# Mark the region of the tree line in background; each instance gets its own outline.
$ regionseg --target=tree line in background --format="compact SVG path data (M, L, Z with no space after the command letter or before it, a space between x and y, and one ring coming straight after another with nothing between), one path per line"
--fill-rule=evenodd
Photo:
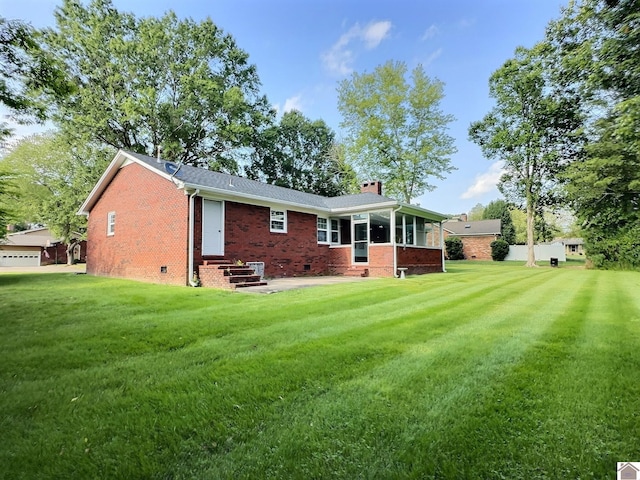
M77 0L64 0L55 12L56 28L37 31L19 21L0 20L0 101L23 121L51 120L56 130L49 135L27 139L0 163L0 230L12 216L47 224L69 242L83 227L69 219L108 162L118 147L154 155L160 148L163 158L324 195L355 192L359 179L381 179L387 194L408 203L433 187L429 178L441 178L455 168L449 161L456 148L445 130L453 118L440 110L444 84L425 75L421 65L409 72L403 62L388 62L369 73L355 74L338 85L338 104L347 138L339 142L323 120L311 121L299 112L287 112L279 118L261 91L257 70L233 38L210 21L179 20L172 11L159 18L140 18L114 9L111 0L92 0L87 6ZM583 0L570 3L559 18L549 23L544 40L529 49L520 47L489 79L490 93L496 104L485 117L469 126L469 138L478 144L487 158L502 161L505 171L498 186L511 208L495 207L506 228L508 218L524 215L530 265L534 265L533 242L551 235L544 212L566 206L576 213L591 261L598 267L640 267L640 0ZM4 125L0 135L9 134ZM51 149L60 154L54 160Z

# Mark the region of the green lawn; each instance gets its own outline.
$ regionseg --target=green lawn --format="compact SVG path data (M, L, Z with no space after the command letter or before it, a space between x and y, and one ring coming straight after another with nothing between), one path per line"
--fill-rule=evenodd
M515 264L463 263L450 264L448 273L311 288L268 295L257 295L154 285L68 274L0 275L0 478L122 478L199 479L424 478L615 478L616 461L640 461L640 273L544 267L531 270Z

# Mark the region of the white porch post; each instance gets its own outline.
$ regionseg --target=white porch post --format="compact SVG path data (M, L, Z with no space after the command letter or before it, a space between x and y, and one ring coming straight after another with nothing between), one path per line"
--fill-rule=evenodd
M444 237L444 232L442 224L442 221L439 222L440 238L440 244L442 259L442 272L446 272L445 258Z

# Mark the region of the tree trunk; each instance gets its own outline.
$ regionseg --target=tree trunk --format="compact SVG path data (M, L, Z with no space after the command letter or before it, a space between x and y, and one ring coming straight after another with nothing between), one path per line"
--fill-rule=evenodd
M526 267L536 267L535 259L534 242L534 237L535 211L531 202L530 199L527 199L527 255L527 260Z
M74 261L73 254L73 252L75 248L78 243L77 241L73 241L66 245L68 246L67 247L66 251L67 257L67 264L68 266L73 265Z

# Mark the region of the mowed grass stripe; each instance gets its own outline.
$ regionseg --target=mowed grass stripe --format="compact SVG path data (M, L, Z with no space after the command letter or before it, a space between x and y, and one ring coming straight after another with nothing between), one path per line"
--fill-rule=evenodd
M638 447L628 445L629 438L619 436L620 431L633 432L635 428L612 429L611 417L617 415L610 402L614 397L610 384L617 377L637 371L637 354L635 365L626 363L635 356L629 351L624 365L609 361L615 344L615 332L611 330L606 334L602 327L619 315L619 304L612 302L609 288L617 289L619 285L601 281L607 274L600 272L585 285L576 297L574 308L560 316L549 330L501 382L494 385L486 398L477 404L480 408L459 411L464 420L453 426L446 443L438 446L441 467L440 474L446 477L455 473L464 477L476 475L482 478L494 478L507 462L515 478L604 478L614 476L616 458L622 449L616 447L617 455L612 455L611 445L625 440L629 454ZM636 416L638 402L627 402L621 416ZM594 341L606 347L600 351L594 348ZM447 462L452 457L465 459L458 462Z
M175 289L168 290L179 305L173 312L178 317L166 322L161 315L150 313L139 314L137 305L132 315L118 317L116 305L128 304L129 295L113 292L114 311L108 308L103 311L92 310L91 319L85 314L76 320L72 328L66 323L53 329L44 322L32 323L24 344L2 345L8 352L19 348L20 369L45 378L53 374L47 367L68 369L75 368L86 369L93 363L99 366L105 362L116 362L118 355L130 362L133 355L156 354L158 349L175 350L197 342L219 343L222 351L228 352L231 345L236 345L241 351L250 352L257 343L272 343L272 338L283 338L285 343L324 335L323 328L336 329L355 328L362 322L369 323L381 309L387 309L392 316L420 308L418 302L428 301L435 312L438 307L466 309L468 300L524 279L489 285L484 281L446 295L447 286L426 287L408 294L397 286L397 282L381 281L366 293L373 300L364 306L357 295L338 287L322 289L321 299L312 303L304 291L304 305L289 305L290 300L301 296L301 290L282 297L281 305L287 305L287 314L270 304L270 308L264 308L263 298L249 297L241 308L236 304L237 294L220 297L209 318L209 307L204 307L196 314L191 310L184 312L181 304L185 302L184 295L176 294ZM99 339L102 349L94 349L89 357L78 346L77 338ZM292 327L296 321L300 323L302 337L292 339ZM58 345L58 350L46 350L41 347L52 342ZM117 334L104 335L103 326L112 332L114 327L119 327ZM47 354L57 358L59 362L52 362ZM221 300L232 304L219 306ZM202 303L202 299L195 298L194 303ZM233 337L224 341L218 340L227 336ZM62 358L59 354L60 350L66 352ZM239 338L245 338L244 342L237 343ZM66 363L59 365L61 358ZM157 303L154 308L161 308Z
M523 303L520 311L495 313L504 304L494 301L501 296L494 291L493 295L484 296L484 301L491 307L471 324L462 324L441 337L415 339L423 335L435 317L424 316L422 322L415 319L406 321L404 327L411 322L412 328L405 340L417 344L397 356L385 357L382 363L358 377L330 387L314 400L296 399L300 407L292 406L283 410L280 427L268 432L256 444L265 450L257 454L245 442L222 461L210 461L215 466L206 474L214 476L251 478L266 470L273 479L292 474L301 478L321 469L326 477L340 474L348 478L358 478L366 472L373 475L394 459L403 458L403 451L412 451L411 446L420 432L428 431L436 439L447 431L449 414L457 418L455 410L478 395L478 390L489 384L490 377L511 364L520 353L541 334L553 317L543 308L530 324L519 320L528 307ZM287 458L294 450L302 457L308 456L307 461L299 464L249 465L246 470L238 469L239 459L247 456ZM509 332L510 342L496 344L501 335L494 336L493 341L478 342L477 334L479 330L497 329ZM539 295L549 295L556 291L563 280L559 279L530 292L529 307ZM412 461L396 464L397 475L410 470ZM423 452L420 467L422 474L431 463ZM359 452L356 463L348 463L355 450ZM381 423L381 412L390 412L390 416ZM386 439L382 444L376 440L380 435ZM334 435L338 430L340 440L335 442ZM365 335L364 342L368 343L373 339ZM483 358L482 364L477 364L477 357ZM309 442L300 442L305 437L310 437ZM375 411L374 419L368 416ZM471 344L480 348L470 348Z

